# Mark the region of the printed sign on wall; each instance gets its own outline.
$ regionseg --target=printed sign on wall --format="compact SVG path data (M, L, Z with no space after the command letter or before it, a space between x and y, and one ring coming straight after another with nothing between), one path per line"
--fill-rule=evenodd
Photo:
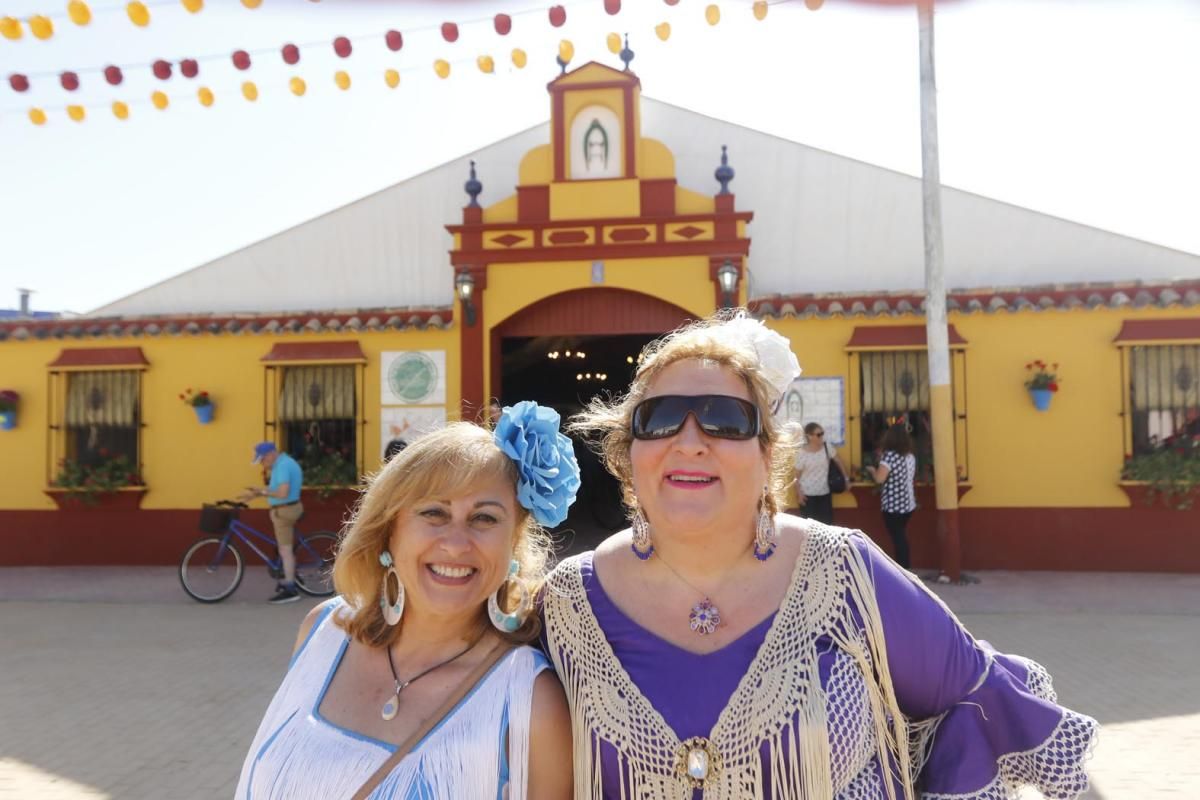
M396 405L444 405L446 401L445 360L445 350L430 351L391 351L381 353L381 404L385 406Z
M826 442L839 447L845 443L844 414L844 380L840 377L802 377L795 379L786 393L776 416L782 421L797 423L802 426L810 422L816 422L824 428Z
M438 428L444 427L446 423L446 413L444 408L404 408L392 407L381 409L381 457L385 456L389 445L394 441L402 442L406 447L422 435Z

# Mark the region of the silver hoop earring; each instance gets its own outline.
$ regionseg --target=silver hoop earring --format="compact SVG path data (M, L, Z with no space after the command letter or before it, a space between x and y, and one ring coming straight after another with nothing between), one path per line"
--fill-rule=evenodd
M756 532L754 544L754 557L760 561L765 561L773 555L777 545L777 535L772 514L770 513L768 501L768 487L764 486L759 512L757 517Z
M532 606L530 594L524 585L515 579L519 572L520 564L515 559L510 562L510 567L506 580L488 600L488 613L491 624L502 633L514 633L524 625ZM515 584L518 594L517 606L512 613L503 612L499 599L501 593L505 591L505 585L510 583Z
M638 559L644 561L649 559L654 552L654 548L651 538L650 525L640 507L635 504L631 518L631 526L632 536L631 549Z
M389 552L385 550L379 557L379 563L385 568L381 588L380 604L386 624L390 626L395 626L401 621L405 604L405 590L397 572L392 558ZM389 577L395 582L395 601L390 600Z

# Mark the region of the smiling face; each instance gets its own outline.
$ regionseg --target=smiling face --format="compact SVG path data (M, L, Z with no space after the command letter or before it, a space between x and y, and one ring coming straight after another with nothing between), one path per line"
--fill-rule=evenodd
M656 537L664 535L688 538L697 535L723 532L752 531L758 501L768 476L767 459L758 439L733 440L710 437L702 432L694 417L690 415L677 435L659 440L634 440L630 447L633 488ZM663 367L649 385L645 396L721 394L754 401L743 379L725 366L688 358Z
M512 483L501 474L485 477L455 496L420 497L399 513L393 525L388 547L407 594L405 614L414 613L444 621L448 625L465 625L478 618L489 595L495 593L507 576L519 520Z

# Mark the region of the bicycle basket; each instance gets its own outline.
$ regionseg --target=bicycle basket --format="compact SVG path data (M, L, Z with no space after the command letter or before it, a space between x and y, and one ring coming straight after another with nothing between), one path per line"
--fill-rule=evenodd
M208 533L224 533L230 525L231 521L237 518L238 514L237 509L227 507L205 504L202 508L199 525L200 531Z

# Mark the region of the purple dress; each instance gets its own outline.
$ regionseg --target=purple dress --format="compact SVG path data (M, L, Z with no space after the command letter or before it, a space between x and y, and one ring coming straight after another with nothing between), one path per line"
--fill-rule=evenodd
M975 640L940 601L859 533L820 527L857 553L873 588L895 701L908 724L906 750L911 753L912 794L905 793L896 758L879 758L871 749L872 726L858 721L871 717L859 682L884 659L866 660L868 669L856 669L845 651L845 638L818 637L815 651L828 732L830 762L855 764L824 779L833 786L815 795L843 800L874 800L889 797L884 782L892 780L896 796L942 800L1006 800L1027 784L1058 800L1075 797L1088 787L1082 764L1093 744L1097 722L1056 705L1048 673L1033 661L997 653L985 642ZM764 644L778 613L772 615L720 650L703 656L682 650L642 628L615 605L592 569L592 553L585 553L575 564L591 612L624 672L680 740L709 736ZM598 789L575 796L621 798L630 787L629 773L623 769L615 746L592 730L595 776L576 775ZM778 800L808 796L773 782L770 771L788 771L787 759L771 758L764 743L756 795ZM850 624L865 625L864 615L850 598ZM555 648L555 630L548 630L550 648ZM567 681L575 679L566 663ZM719 796L741 794L736 788ZM687 789L670 797L687 797ZM697 788L694 799L706 796Z

